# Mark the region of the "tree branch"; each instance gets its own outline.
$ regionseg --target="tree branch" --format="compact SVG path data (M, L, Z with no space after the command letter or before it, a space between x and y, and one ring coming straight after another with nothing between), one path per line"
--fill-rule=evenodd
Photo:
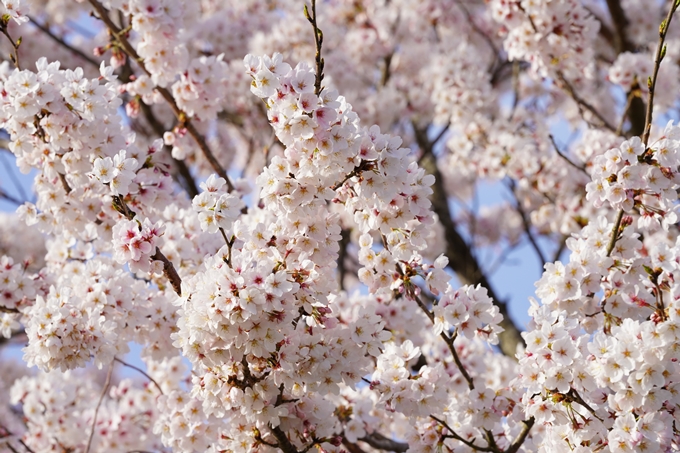
M235 189L225 170L217 160L207 144L206 139L200 134L187 114L180 109L171 93L168 89L158 86L154 88L168 104L178 120L187 130L199 147L213 169L218 175L226 180L229 192ZM99 14L99 18L103 21L123 50L130 58L134 59L139 66L147 75L152 76L151 72L147 69L142 58L139 56L134 48L127 39L124 32L114 23L108 15L108 10L97 0L89 0L89 2Z
M297 449L291 442L281 428L277 426L277 427L271 429L272 433L278 442L278 447L285 453L299 453Z
M447 345L452 355L456 365L466 381L470 390L474 390L474 383L472 378L463 365L459 357L454 344L457 335L457 331L451 336L447 335L443 330L440 335ZM414 295L414 299L433 324L435 321L434 315L417 295Z
M114 362L112 362L109 367L105 383L94 413L92 424L87 445L86 452L84 453L89 453L94 435L98 413L103 400L108 390L111 380L112 374L114 367Z
M171 284L177 295L181 297L181 279L174 266L157 246L156 248L155 254L150 257L152 260L161 261L163 264L164 274ZM129 208L122 197L115 195L113 198L113 206L115 210L124 216L129 220L132 220L137 214Z
M516 453L519 449L526 439L529 433L535 422L534 416L529 419L521 421L524 425L523 429L505 452L506 453Z
M29 21L54 41L69 51L77 55L90 64L98 68L101 64L95 60L91 57L86 54L82 51L72 46L67 43L61 38L52 33L48 26L38 23L33 17L29 16Z
M123 361L122 360L115 357L114 356L114 360L119 363L126 367L130 368L137 371L146 377L151 382L156 386L161 394L163 394L162 388L160 386L152 377L143 370L140 368Z
M399 442L392 439L386 437L378 432L374 431L373 433L367 435L359 440L369 445L373 448L380 450L390 451L398 453L402 453L406 452L409 448L408 444L403 442Z
M315 93L318 97L322 90L321 84L324 77L323 71L324 67L324 60L321 56L321 52L323 41L323 33L318 27L317 23L316 0L311 0L311 15L307 6L307 5L304 6L304 15L313 27L314 31L314 37L316 50L315 57L316 68L315 81Z
M432 143L427 139L426 131L414 126L416 140L423 154L422 167L436 178L433 187L433 193L431 197L433 208L444 228L446 243L446 254L449 259L449 265L456 274L462 284L473 285L479 284L487 289L488 296L493 299L503 317L500 326L505 330L498 335L501 352L514 359L518 344L524 344L519 329L509 316L507 305L498 298L493 288L472 253L470 248L458 231L453 221L448 204L448 198L444 188L443 177L436 164L436 159L433 154Z

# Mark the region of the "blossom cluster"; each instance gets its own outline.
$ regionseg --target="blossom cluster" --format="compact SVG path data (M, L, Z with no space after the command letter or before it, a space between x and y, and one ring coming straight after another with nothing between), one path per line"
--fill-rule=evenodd
M142 271L149 272L151 268L152 257L156 254L157 247L162 246L162 236L164 232L164 225L159 221L154 224L146 217L142 223L137 220L120 220L113 228L113 238L114 258L118 263L123 264L128 263L133 272Z
M593 49L589 43L594 41L601 25L582 3L576 0L562 0L547 2L515 0L494 0L491 4L493 18L504 26L507 35L504 42L505 48L511 60L522 60L530 62L533 70L544 75L554 75L556 71L565 72L569 78L582 76L581 71L585 71L585 75L592 77Z
M244 204L237 194L226 192L226 180L215 175L211 175L206 182L200 185L205 190L192 200L192 205L198 215L202 230L211 233L215 233L219 229L226 230L230 230L234 222L239 216Z
M594 159L593 180L586 186L587 196L597 208L606 202L615 208L630 212L634 208L639 208L641 214L637 227L646 229L654 225L661 225L666 229L677 222L676 205L677 196L675 189L680 182L676 168L680 162L679 145L680 129L670 123L665 129L662 137L647 149L638 136L622 143L619 148L613 148Z

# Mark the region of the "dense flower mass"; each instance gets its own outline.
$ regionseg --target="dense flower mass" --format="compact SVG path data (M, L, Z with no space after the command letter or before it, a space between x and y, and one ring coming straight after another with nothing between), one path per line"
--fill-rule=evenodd
M348 1L248 0L1 0L0 7L0 210L0 240L0 450L25 453L192 452L375 453L379 452L608 453L680 451L680 238L677 213L680 184L680 127L677 115L680 33L674 18L678 2L555 0L364 0ZM536 281L526 323L514 322L506 305L525 278ZM502 288L492 274L514 258L534 254L542 268L523 266L516 283Z

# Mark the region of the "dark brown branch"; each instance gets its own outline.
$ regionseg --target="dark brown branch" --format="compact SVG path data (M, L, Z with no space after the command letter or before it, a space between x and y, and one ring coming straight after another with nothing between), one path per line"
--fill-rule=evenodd
M179 160L172 157L171 150L167 145L163 146L164 151L171 159L185 183L185 188L192 199L200 193L194 179L190 172L189 168L183 160ZM141 99L139 99L139 104L144 116L156 135L162 138L166 131L165 127L157 119L154 114L152 108Z
M271 429L272 433L278 442L278 447L285 453L299 453L297 449L291 442L281 428L277 426L277 427Z
M213 169L218 175L226 180L229 192L235 189L225 170L218 161L210 149L205 139L196 128L191 120L186 113L181 110L169 90L165 88L156 86L155 89L168 104L178 120L187 130L199 147ZM124 52L131 58L135 60L138 65L147 75L152 76L151 72L147 69L142 58L137 53L126 37L126 33L117 26L111 19L108 14L108 10L97 0L88 0L97 12L100 18L105 24Z
M467 446L477 451L488 452L492 452L495 450L489 447L484 447L474 444L474 439L471 441L465 439L459 435L448 425L446 421L438 418L430 414L430 418L431 418L441 424L451 434L443 436L452 438L461 442Z
M367 453L363 449L358 446L357 444L349 442L347 439L343 438L342 444L346 449L349 453Z
M69 194L72 190L67 180L65 175L61 173L58 173L61 184L67 194Z
M516 453L519 449L526 439L529 433L535 422L534 416L529 419L521 421L524 425L523 429L505 452L506 453Z
M621 223L623 218L624 212L623 208L617 213L617 217L613 226L611 234L610 241L607 247L607 251L606 255L608 258L611 254L619 238L620 232Z
M389 451L398 453L402 453L406 452L409 448L408 444L403 442L399 442L389 438L377 432L372 433L367 435L359 440L369 445L373 448L380 450Z
M466 381L470 390L474 390L474 383L472 378L466 370L459 357L454 343L457 336L457 332L450 336L442 330L440 336L447 345L451 353L455 363L458 369L461 373ZM435 323L434 315L418 296L414 295L415 300L421 309L428 317L433 324Z
M632 52L635 50L632 42L628 39L628 35L626 29L629 24L628 18L627 18L619 0L607 0L607 5L613 24L615 33L614 38L614 42L617 53L628 52Z
M171 284L177 295L181 297L181 279L174 266L157 246L156 248L155 254L151 256L151 260L161 261L163 264L164 274ZM116 211L125 216L128 220L132 220L137 214L129 208L122 197L115 195L117 196L113 196L113 206Z
M471 285L479 284L485 288L489 296L499 308L503 318L500 325L505 331L498 333L500 350L510 358L515 358L517 344L524 344L519 329L510 318L506 305L496 294L469 246L458 231L453 221L448 204L448 198L444 186L443 177L438 168L432 151L432 143L428 140L425 130L414 127L417 142L424 156L421 162L423 168L435 177L435 181L432 187L433 193L431 197L433 208L444 228L446 243L446 254L449 259L449 266L456 274L462 284Z
M611 16L614 30L613 43L617 54L624 52L636 52L635 44L628 38L628 29L629 21L621 5L620 0L607 0L607 4L610 16ZM630 136L640 136L644 131L645 105L642 99L636 95L629 98L629 104L626 108L628 117L630 121L630 129L627 134ZM634 90L631 90L630 96Z
M346 229L341 229L341 239L339 245L340 248L338 254L337 264L338 280L340 288L344 290L344 280L347 272L346 268L347 248L350 242L350 230Z
M21 312L16 308L10 308L0 305L0 313L4 313L17 314Z
M314 31L315 49L316 47L315 60L316 67L315 82L315 93L318 97L322 90L321 84L324 77L323 71L324 67L324 60L321 56L321 52L323 41L323 33L318 27L317 23L316 0L311 0L311 15L307 6L307 5L304 6L304 12L305 16L312 26Z

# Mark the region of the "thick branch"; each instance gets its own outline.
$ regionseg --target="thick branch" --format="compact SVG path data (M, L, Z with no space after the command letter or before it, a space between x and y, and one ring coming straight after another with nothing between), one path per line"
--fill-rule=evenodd
M473 285L479 284L487 289L488 294L494 301L503 316L500 326L505 330L498 335L500 349L506 355L514 359L518 344L524 344L519 329L510 318L506 304L499 299L476 259L473 255L470 248L458 231L453 221L448 204L448 198L444 187L443 178L436 164L436 160L432 152L432 145L428 139L425 131L415 128L417 141L424 155L421 164L424 169L435 177L433 188L432 200L433 208L445 230L446 248L446 254L449 259L449 265L456 274L462 284Z
M521 422L525 425L522 430L510 446L504 453L516 453L524 442L535 422L534 416L529 419Z
M299 453L297 449L291 442L281 428L277 426L277 427L271 429L272 433L278 442L278 447L285 453Z

